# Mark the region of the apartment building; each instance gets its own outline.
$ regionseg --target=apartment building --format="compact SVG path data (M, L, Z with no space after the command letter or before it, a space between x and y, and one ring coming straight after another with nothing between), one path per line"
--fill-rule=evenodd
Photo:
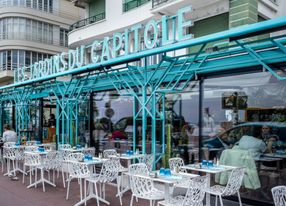
M13 82L13 69L26 66L47 58L53 55L67 50L68 44L68 39L69 26L80 19L84 15L81 8L75 7L70 1L64 0L0 0L0 84L5 85Z
M175 15L178 9L191 4L193 10L191 15L194 25L191 29L190 33L194 34L194 38L240 26L274 18L280 16L285 15L286 11L285 9L286 5L285 1L279 0L205 0L201 1L191 0L125 0L121 1L103 0L85 1L87 0L76 0L75 5L85 9L86 18L74 23L70 28L69 39L69 45L72 49L79 45L83 45L91 44L94 39L102 39L102 37L110 35L116 32L122 32L126 28L130 28L134 25L140 23L144 24L151 19L159 19L164 15L170 16Z

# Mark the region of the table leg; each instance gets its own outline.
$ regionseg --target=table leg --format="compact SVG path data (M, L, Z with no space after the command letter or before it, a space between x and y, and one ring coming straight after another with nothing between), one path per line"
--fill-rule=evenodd
M208 193L206 193L206 206L210 206L210 194ZM207 184L207 188L210 188L210 180L211 182L210 178L210 174L206 174L207 176L207 180L208 180Z

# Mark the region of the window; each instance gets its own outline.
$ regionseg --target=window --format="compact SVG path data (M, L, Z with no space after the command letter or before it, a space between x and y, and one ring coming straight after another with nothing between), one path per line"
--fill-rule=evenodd
M36 41L43 43L50 44L54 44L53 39L54 41L54 32L55 34L57 29L59 32L59 27L51 24L39 21L19 17L13 17L9 18L6 18L0 19L0 39L16 39ZM63 31L66 33L64 33L65 37L63 37L63 42L68 40L67 39L67 31ZM59 42L55 42L55 44L59 45ZM68 44L64 43L62 44L66 45Z
M25 54L25 65L26 67L30 66L31 62L31 52L30 51L26 51Z
M61 28L60 31L60 45L66 47L68 47L68 30Z

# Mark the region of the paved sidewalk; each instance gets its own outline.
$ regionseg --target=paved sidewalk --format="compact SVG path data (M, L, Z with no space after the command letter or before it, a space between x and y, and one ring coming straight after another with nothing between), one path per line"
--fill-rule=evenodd
M71 183L70 194L69 200L65 200L66 190L62 184L61 175L59 179L56 179L56 183L57 187L53 187L49 185L45 184L46 192L42 192L42 185L40 185L36 188L32 188L28 189L26 188L29 182L29 175L25 179L25 184L22 184L22 175L18 173L19 181L14 181L10 180L10 178L6 176L4 177L2 173L0 173L0 206L64 206L71 206L77 203L80 199L79 194L79 186L76 180ZM119 206L119 199L115 198L116 188L112 186L106 185L106 200L111 202L110 206ZM126 192L123 197L123 206L129 206L130 204L131 192ZM139 200L139 202L134 201L134 206L142 206L149 205L149 202L144 200ZM231 203L225 200L225 206L237 206L239 203ZM96 199L87 202L87 206L92 206L96 205ZM100 203L101 206L106 204ZM214 201L211 202L214 203Z

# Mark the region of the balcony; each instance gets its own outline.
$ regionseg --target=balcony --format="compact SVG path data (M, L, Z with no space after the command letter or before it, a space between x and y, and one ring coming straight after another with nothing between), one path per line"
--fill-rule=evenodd
M156 7L160 5L169 1L171 0L152 0L152 8Z
M85 19L79 21L75 23L70 26L70 31L74 30L75 29L80 28L93 23L100 21L105 19L105 12L103 12Z
M124 2L123 5L123 12L126 12L133 9L138 7L152 0L132 0L134 1Z

